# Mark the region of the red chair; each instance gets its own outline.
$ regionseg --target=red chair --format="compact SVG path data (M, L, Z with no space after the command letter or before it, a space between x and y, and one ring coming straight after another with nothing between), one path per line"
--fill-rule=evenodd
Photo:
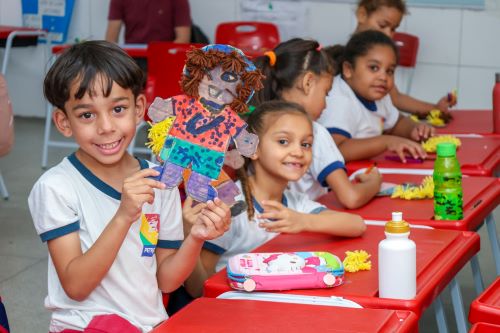
M264 52L274 49L280 42L279 33L276 25L272 23L264 22L240 21L242 22L227 22L221 23L217 26L215 36L215 43L220 44L228 44L240 49L249 57L255 57L263 55Z
M495 281L474 300L470 305L469 320L472 324L480 322L491 323L489 324L500 325L500 277L497 277Z
M469 332L470 333L496 333L500 332L500 326L492 324L480 322L475 324L474 324Z
M413 35L405 33L396 33L392 36L394 41L399 50L399 66L403 67L408 68L408 78L405 91L408 93L410 92L414 71L415 66L416 68L417 57L419 45L419 38Z

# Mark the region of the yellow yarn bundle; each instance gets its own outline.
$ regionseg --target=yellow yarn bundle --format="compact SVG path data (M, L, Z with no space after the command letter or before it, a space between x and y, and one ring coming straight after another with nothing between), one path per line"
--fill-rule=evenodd
M372 256L363 250L356 250L354 251L346 251L346 256L343 261L344 269L348 272L356 272L362 270L371 270L371 261L368 259Z
M461 140L456 137L452 135L444 135L442 136L437 136L429 138L428 140L421 144L423 148L426 152L431 153L435 153L437 148L437 144L444 142L450 142L456 145L458 149L461 144Z
M433 198L434 192L434 185L432 176L428 176L423 179L421 186L397 185L394 189L393 193L390 198L399 198L407 200Z
M159 155L163 147L166 138L172 125L175 119L175 115L167 118L162 121L155 124L149 123L151 127L148 132L148 137L149 141L146 144L147 147L150 148L155 155Z
M440 110L436 109L430 111L426 118L427 123L433 126L440 127L444 126L445 125L445 121L442 117L442 113Z

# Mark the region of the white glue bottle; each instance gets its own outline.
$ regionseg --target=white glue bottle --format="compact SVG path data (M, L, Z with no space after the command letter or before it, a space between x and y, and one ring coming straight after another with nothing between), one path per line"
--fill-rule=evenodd
M414 242L408 238L410 231L410 227L408 223L402 219L402 212L392 212L392 220L385 224L385 232L386 238L379 243L378 250L379 297L383 298L406 299L413 299L416 294L416 246Z

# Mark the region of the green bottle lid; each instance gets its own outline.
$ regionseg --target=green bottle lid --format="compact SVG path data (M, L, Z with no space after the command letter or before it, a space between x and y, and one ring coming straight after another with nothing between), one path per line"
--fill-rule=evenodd
M456 154L456 145L450 142L443 142L438 144L437 145L437 155L441 157L448 157L455 156Z

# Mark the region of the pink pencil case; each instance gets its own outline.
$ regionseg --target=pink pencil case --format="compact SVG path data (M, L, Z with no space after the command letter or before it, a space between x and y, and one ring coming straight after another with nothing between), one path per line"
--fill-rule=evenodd
M233 289L249 291L259 290L284 290L297 289L328 288L337 286L343 283L344 279L344 269L341 260L336 256L328 252L277 252L275 253L246 253L234 256L229 259L227 266L227 275L229 284Z

